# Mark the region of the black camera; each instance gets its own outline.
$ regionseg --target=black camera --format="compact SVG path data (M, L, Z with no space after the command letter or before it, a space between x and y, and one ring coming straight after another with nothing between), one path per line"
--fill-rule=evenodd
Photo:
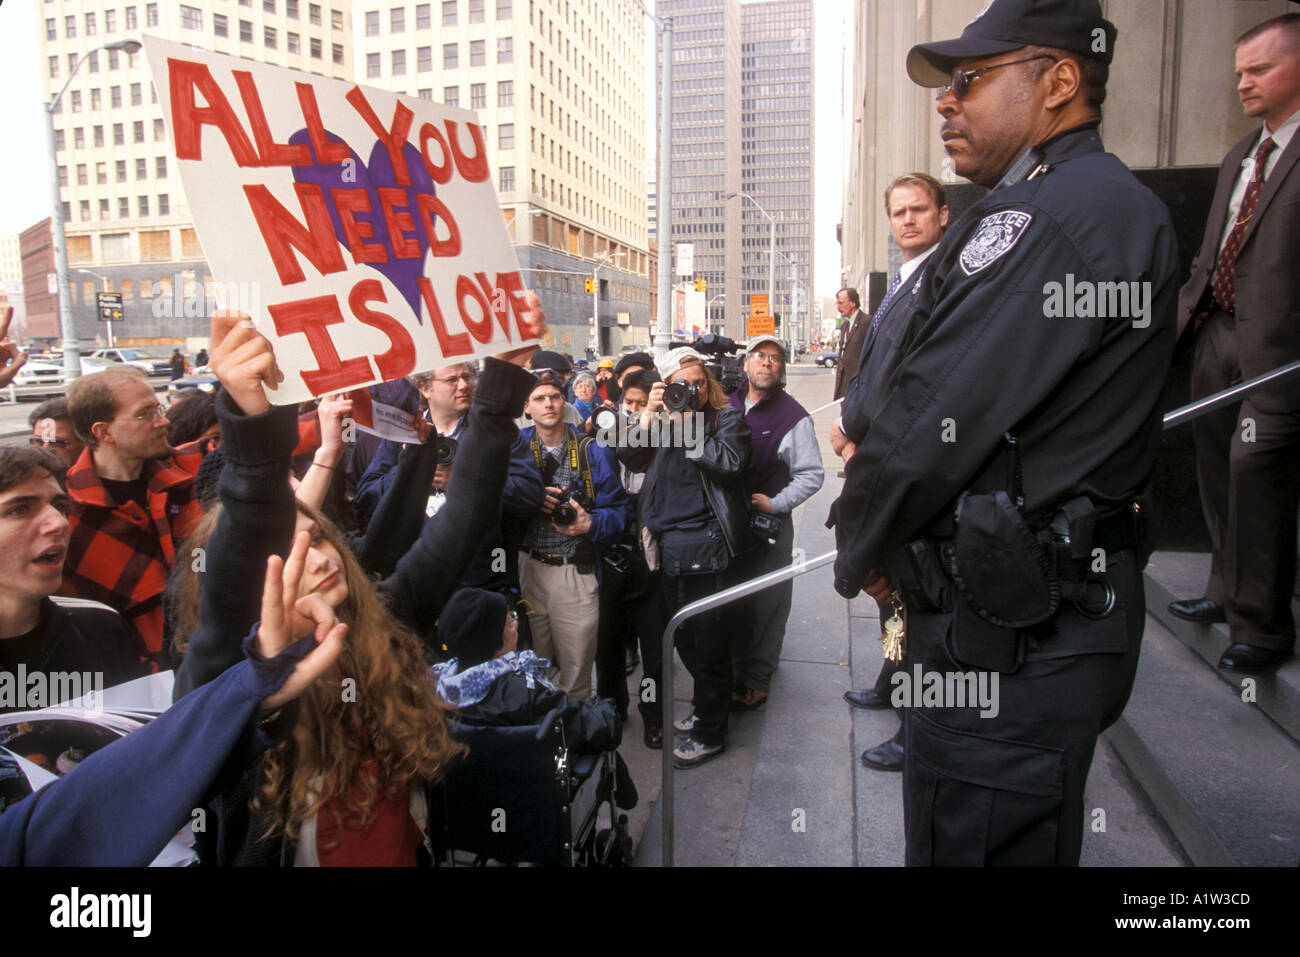
M567 527L573 524L577 518L577 512L573 504L573 498L570 489L563 489L558 496L558 502L551 515L554 524L560 527Z
M457 441L449 436L437 434L435 444L435 461L438 466L451 466L454 461L458 446Z
M671 412L681 412L694 407L700 392L698 385L681 381L674 381L666 386L663 393L663 404Z
M596 430L614 431L617 427L619 420L619 414L616 410L606 407L601 407L595 411L592 417L592 421Z
M751 515L751 530L759 538L774 544L782 529L783 521L780 517L764 512L754 511Z
M725 393L730 395L738 388L743 376L743 356L738 354L742 347L732 339L710 333L696 338L690 346L710 360L705 363L711 374L721 385Z

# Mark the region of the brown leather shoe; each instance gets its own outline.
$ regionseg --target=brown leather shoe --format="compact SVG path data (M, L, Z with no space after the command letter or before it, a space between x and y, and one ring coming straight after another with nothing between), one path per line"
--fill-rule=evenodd
M741 687L734 690L732 694L730 708L734 711L753 710L762 706L768 698L769 692L749 688Z
M646 747L650 749L657 750L662 749L663 743L663 731L662 726L657 726L646 724L644 728L643 740Z

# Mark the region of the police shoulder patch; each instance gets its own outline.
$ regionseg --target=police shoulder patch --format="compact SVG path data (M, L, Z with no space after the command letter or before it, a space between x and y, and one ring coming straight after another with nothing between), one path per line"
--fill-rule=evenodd
M982 270L1007 253L1017 242L1032 222L1033 216L1029 213L1013 210L1005 210L985 217L979 224L974 234L961 252L960 261L963 271L969 276Z

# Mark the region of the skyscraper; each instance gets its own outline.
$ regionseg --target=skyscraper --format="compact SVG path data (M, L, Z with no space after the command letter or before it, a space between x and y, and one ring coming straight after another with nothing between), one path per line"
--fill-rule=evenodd
M123 294L124 320L114 330L118 337L139 341L208 335L208 270L181 188L160 105L153 90L144 55L100 50L81 64L54 117L56 151L66 231L73 313L79 338L91 339L102 330L95 313L95 292L107 287ZM192 0L188 3L94 0L47 2L40 7L39 39L44 101L59 90L82 55L105 42L149 34L207 49L335 77L352 78L351 0Z
M771 238L769 214L776 223L777 281L773 312L789 314L790 260L796 264L800 284L807 287L812 263L813 155L811 134L813 93L812 0L782 0L744 5L734 0L660 0L660 14L674 18L672 171L673 211L671 242L694 245L695 277L707 281L708 324L735 338L743 338L752 293L767 293Z
M503 211L527 280L543 299L558 349L580 357L589 345L600 355L618 351L625 344L648 342L649 303L645 169L645 20L633 0L446 0L432 3L356 0L358 81L478 111ZM594 292L587 292L587 279L598 281L599 325L591 326Z

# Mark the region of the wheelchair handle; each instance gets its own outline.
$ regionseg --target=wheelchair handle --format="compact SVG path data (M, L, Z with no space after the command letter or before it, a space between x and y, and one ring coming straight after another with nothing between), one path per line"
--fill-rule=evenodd
M535 735L535 740L540 742L544 740L556 722L560 720L563 714L563 706L557 706L548 713L539 724L539 728Z

